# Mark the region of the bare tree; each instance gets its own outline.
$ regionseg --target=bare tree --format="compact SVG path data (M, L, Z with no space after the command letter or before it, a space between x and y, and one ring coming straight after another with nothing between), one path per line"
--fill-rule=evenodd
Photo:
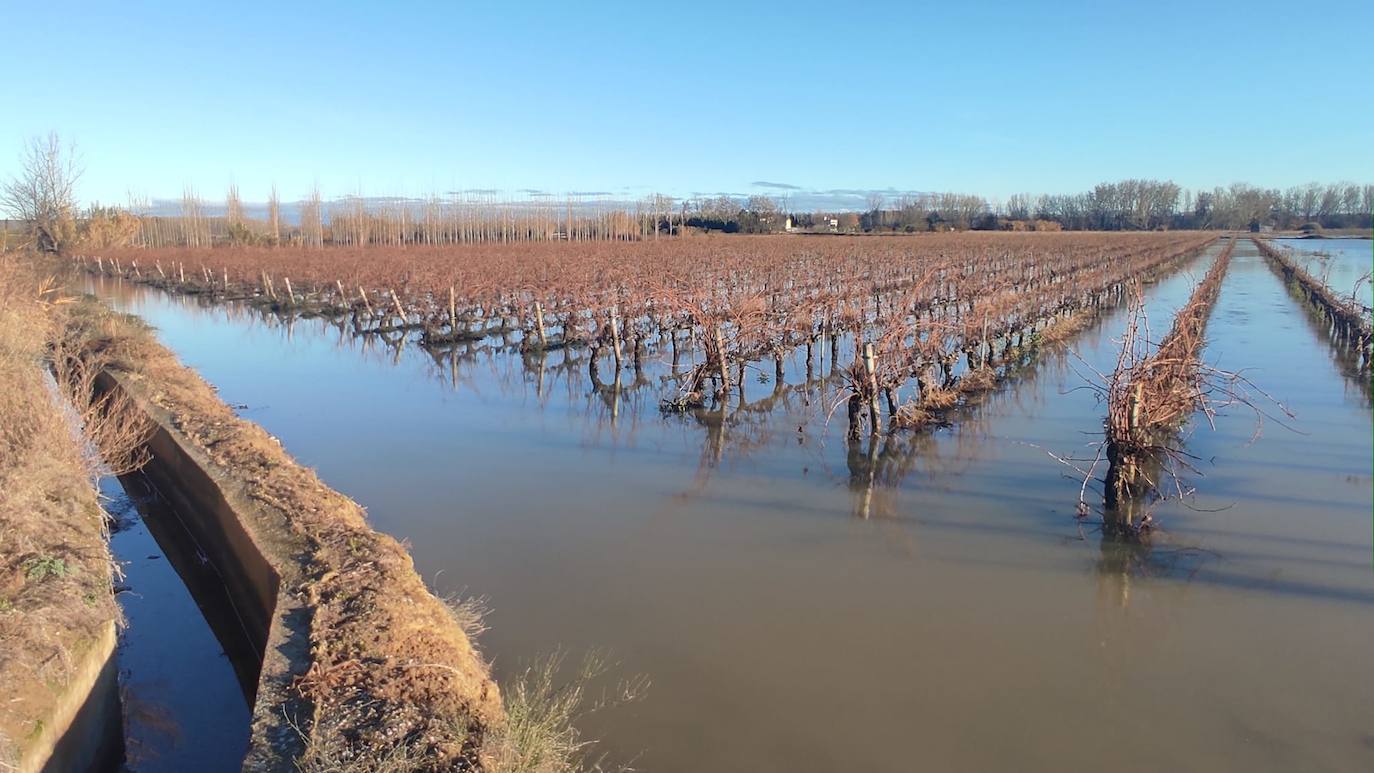
M242 225L244 218L242 205L239 193L238 187L235 183L231 183L226 194L226 200L225 215L227 224L231 227Z
M268 204L268 237L272 246L276 246L281 242L280 203L277 188L274 183L271 188Z
M323 219L321 194L317 183L311 190L302 205L300 217L302 240L303 245L309 247L323 247Z
M75 146L71 144L64 152L59 136L53 132L44 137L32 138L20 161L20 173L0 187L0 207L13 217L26 223L30 230L36 249L58 253L76 237L75 216L76 212L75 187L83 171L78 161Z
M208 223L205 217L202 204L194 188L188 185L184 187L181 206L181 225L184 245L192 247L210 246L211 240Z

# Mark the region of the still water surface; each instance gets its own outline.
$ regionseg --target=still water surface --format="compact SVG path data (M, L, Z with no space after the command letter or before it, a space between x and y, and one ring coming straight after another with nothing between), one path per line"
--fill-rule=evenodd
M492 611L481 643L501 680L553 649L611 651L622 674L646 674L653 682L645 701L591 716L581 724L611 758L648 771L757 770L1374 769L1374 571L1371 567L1372 430L1367 391L1348 376L1320 330L1247 242L1240 243L1209 327L1208 361L1246 376L1294 412L1291 420L1271 405L1258 438L1254 412L1232 407L1188 439L1199 469L1195 499L1159 508L1161 531L1148 547L1115 544L1073 518L1082 478L1048 454L1091 459L1104 411L1086 384L1112 364L1124 316L1117 312L1078 339L1072 355L1049 357L952 428L846 447L841 418L824 423L836 391L806 387L802 358L788 364L785 390L751 376L742 406L732 403L725 417L661 415L666 366L651 354L643 374L594 391L580 352L555 352L540 364L489 346L465 352L459 362L352 338L320 320L282 321L110 281L90 289L157 327L161 339L331 485L368 507L373 526L409 541L419 570L438 592L488 596ZM1163 331L1211 256L1148 291L1151 325Z
M1358 281L1374 270L1374 240L1364 239L1275 239L1273 243L1296 251L1298 260L1314 276L1322 279L1336 292L1345 295L1356 292L1366 305L1374 305L1374 290L1367 279L1363 282Z
M148 516L173 523L175 515L150 508L146 499L137 503L115 478L101 480L101 492L111 519L111 550L123 569L116 595L125 618L117 652L126 758L121 769L133 773L214 773L240 770L241 756L248 746L249 709L227 657L186 585L178 577L179 567L150 531Z

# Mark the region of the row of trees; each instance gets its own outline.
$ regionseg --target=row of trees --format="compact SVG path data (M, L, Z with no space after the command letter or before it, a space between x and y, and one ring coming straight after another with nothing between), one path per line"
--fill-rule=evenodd
M723 197L685 203L686 225L729 232L781 232L789 221L796 230L851 232L909 232L952 230L1093 230L1116 231L1171 229L1256 230L1265 225L1281 229L1369 227L1374 206L1374 185L1312 183L1283 190L1239 183L1206 191L1187 191L1171 181L1132 179L1102 184L1084 193L1061 195L1016 194L1000 205L978 195L951 193L905 195L891 202L881 195L870 196L862 212L789 212L767 196L753 196L744 201Z
M1368 227L1374 206L1374 185L1312 183L1283 190L1239 183L1206 191L1184 191L1172 183L1130 179L1121 183L1099 185L1090 193L1068 196L1013 197L1018 212L1033 211L1037 217L1060 221L1066 228L1112 230L1158 228L1253 229L1268 225L1287 230L1309 224L1329 228Z
M1369 227L1374 206L1374 185L1312 183L1283 190L1239 183L1206 191L1187 191L1171 181L1131 179L1097 185L1090 192L1062 195L1016 194L999 206L977 196L950 194L905 197L889 208L881 201L871 201L858 226L862 231L908 231L951 229L1004 230L1026 223L1053 223L1067 230L1257 229L1265 225L1285 230L1304 227L1341 228Z
M623 241L653 238L681 229L687 211L675 209L673 199L657 194L629 205L570 196L566 199L505 200L490 194L453 194L416 199L351 195L327 202L316 187L301 200L284 206L274 186L266 205L253 217L239 198L237 187L231 185L222 204L208 203L192 189L186 188L174 214L160 214L151 200L132 198L128 207L141 223L132 243L144 247L233 245L254 246L396 246L547 241Z
M630 203L582 197L503 200L488 192L421 199L347 197L327 203L317 187L285 209L274 187L264 210L251 217L235 185L230 185L221 206L208 204L191 188L184 189L177 214L156 214L150 200L131 199L126 210L94 206L83 213L76 205L75 186L82 173L73 151L52 135L33 140L21 160L20 173L0 187L0 209L27 225L36 248L56 251L84 240L106 247L122 239L141 247L236 245L392 246L549 241L635 241L695 230L754 233L790 230L840 232L906 232L952 230L1102 230L1313 228L1369 227L1374 205L1374 185L1312 183L1281 190L1239 183L1206 191L1186 191L1171 181L1132 179L1096 185L1091 191L1065 195L1014 194L1002 205L972 194L938 193L904 196L890 203L881 195L870 196L863 212L790 212L786 202L765 196L677 199L657 193Z

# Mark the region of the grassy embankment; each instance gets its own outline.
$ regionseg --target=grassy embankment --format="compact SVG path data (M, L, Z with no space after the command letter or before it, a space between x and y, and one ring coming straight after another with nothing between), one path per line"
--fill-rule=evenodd
M111 589L117 570L108 551L105 517L97 498L96 479L109 469L96 449L103 449L118 468L132 465L137 424L124 419L117 402L92 399L90 388L92 369L67 357L72 342L65 334L72 305L61 298L55 280L36 268L33 260L0 252L0 677L5 700L0 702L0 766L24 767L45 756L65 727L64 711L79 703L94 650L109 644L119 614Z
M573 722L587 706L589 672L561 681L553 661L528 669L511 682L504 702L472 640L481 629L480 610L470 603L446 603L428 592L401 543L368 527L362 509L292 460L277 441L253 423L238 418L194 372L181 365L138 320L111 312L93 299L60 298L55 280L42 278L33 256L0 255L0 510L0 681L12 688L12 699L0 708L0 761L13 766L44 733L44 713L67 682L75 657L118 619L111 589L115 573L95 486L98 475L136 467L152 430L170 431L191 448L215 479L235 490L248 526L281 550L273 555L292 614L306 621L300 631L307 654L291 663L285 690L260 691L254 713L254 752L305 771L352 770L481 769L496 771L571 771L583 769L586 747ZM96 373L112 374L122 388L103 399L92 397Z
M293 612L303 618L308 657L295 665L290 689L284 693L259 692L254 718L254 748L272 747L284 723L301 738L292 763L301 771L367 770L372 771L475 769L504 772L557 773L587 769L590 745L574 727L584 711L637 697L642 682L621 683L614 694L593 698L588 687L605 669L595 657L567 676L557 656L525 669L500 691L474 643L482 627L480 605L464 600L440 600L427 589L403 544L368 527L363 509L290 458L279 442L254 423L239 418L195 372L181 365L141 322L88 302L80 307L87 351L119 353L105 359L105 367L161 427L172 427L231 493L245 522L267 548Z

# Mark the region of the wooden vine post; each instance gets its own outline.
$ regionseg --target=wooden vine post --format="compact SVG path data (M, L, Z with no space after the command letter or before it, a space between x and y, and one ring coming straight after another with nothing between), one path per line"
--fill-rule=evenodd
M870 433L876 435L879 431L879 407L874 346L870 343L865 343L863 353L865 373L867 384L867 392L870 423Z
M1131 404L1129 424L1129 431L1133 436L1140 424L1140 413L1142 409L1144 382L1139 382L1134 385Z
M714 330L714 339L718 363L717 362L721 384L719 392L721 394L728 392L730 383L728 372L728 367L726 361L723 337L720 326L716 326Z
M536 330L541 348L547 348L547 341L541 303L537 299L534 303Z
M622 353L617 311L613 308L611 312L610 321L610 325L612 337L614 359L617 370L621 369Z

